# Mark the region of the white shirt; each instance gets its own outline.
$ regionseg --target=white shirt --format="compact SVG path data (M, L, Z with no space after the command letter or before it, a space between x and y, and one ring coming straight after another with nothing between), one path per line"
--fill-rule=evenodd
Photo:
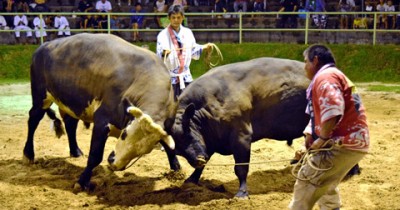
M386 10L386 12L395 12L395 6L394 5L388 6L390 5L387 5ZM392 14L388 14L389 17L392 17L394 15Z
M161 1L161 2L157 0L156 0L155 4L155 8L156 7L158 12L163 12L164 10L165 5L166 7L165 0Z
M7 23L5 19L1 14L0 16L0 26L7 26Z
M33 21L33 26L34 24L35 28L46 28L46 25L43 19L38 18L40 17L35 17Z
M181 81L188 82L192 82L193 80L190 70L190 64L192 59L198 60L202 52L202 45L197 44L194 36L191 30L181 25L178 33L175 32L175 34L182 44L182 49L186 50L185 55L183 72L179 75L179 70L180 64L178 56L178 51L175 47L171 38L170 34L168 30L169 26L160 32L157 37L157 47L156 52L159 57L164 60L163 53L164 49L170 51L170 53L165 60L165 64L170 72L171 80L171 84L177 84L178 82L177 76ZM181 86L184 82L180 82Z
M62 27L64 28L69 26L69 23L65 16L59 16L61 17L56 16L54 20L54 27L57 28Z
M26 26L28 25L28 21L26 16L24 14L21 18L19 15L16 15L14 18L14 25L15 27L19 26L20 21L22 21L23 25Z
M110 2L107 0L104 3L100 0L101 1L97 1L96 6L96 10L101 11L105 11L107 12L112 10L112 6Z

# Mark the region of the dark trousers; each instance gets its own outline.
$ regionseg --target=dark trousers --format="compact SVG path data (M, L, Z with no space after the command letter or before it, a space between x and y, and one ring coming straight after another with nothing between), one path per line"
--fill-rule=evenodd
M174 97L175 101L177 101L179 96L187 87L190 83L185 82L185 87L184 89L180 89L180 85L179 83L177 84L172 84L173 89L174 93Z

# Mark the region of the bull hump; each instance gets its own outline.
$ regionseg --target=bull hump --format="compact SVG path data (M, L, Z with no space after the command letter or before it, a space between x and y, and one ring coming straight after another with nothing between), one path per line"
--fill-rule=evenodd
M53 96L51 93L47 92L46 97L43 101L43 109L47 109L48 108L54 103L62 110L68 115L77 119L80 119L87 122L92 122L93 120L93 116L96 111L101 105L102 101L98 100L95 99L89 102L88 102L87 106L82 108L82 110L73 111L68 105L64 103L60 100Z

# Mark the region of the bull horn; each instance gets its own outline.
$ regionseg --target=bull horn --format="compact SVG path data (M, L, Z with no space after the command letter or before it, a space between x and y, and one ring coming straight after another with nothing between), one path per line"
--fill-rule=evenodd
M134 106L131 106L127 108L127 112L134 116L136 118L138 118L142 116L143 112L138 108Z
M161 140L165 142L168 147L172 150L176 149L175 148L175 143L173 139L170 135L168 135L166 136Z

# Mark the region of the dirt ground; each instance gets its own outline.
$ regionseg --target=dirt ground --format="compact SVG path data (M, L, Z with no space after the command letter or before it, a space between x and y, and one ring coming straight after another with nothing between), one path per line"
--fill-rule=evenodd
M295 179L290 172L292 167L287 160L293 156L294 150L300 148L303 139L295 140L293 147L289 147L283 142L272 140L261 140L252 145L251 162L260 164L251 165L248 177L250 200L232 199L238 188L238 181L234 173L232 165L214 166L218 164L230 164L234 162L232 156L214 155L210 161L211 165L206 167L202 176L200 186L190 186L182 185L184 180L193 170L183 158L179 158L186 177L178 178L170 175L166 154L157 148L139 160L135 165L122 172L114 172L108 171L106 159L95 169L92 179L98 185L93 193L82 192L74 193L73 186L86 164L87 156L79 158L70 158L66 135L58 139L50 129L50 121L46 116L41 122L35 136L36 163L28 166L22 162L22 152L27 133L27 120L31 102L29 84L0 86L0 209L168 209L286 209L292 195L292 190ZM367 84L360 84L363 102L367 110L372 146L371 153L360 162L362 170L361 175L356 176L340 185L343 205L342 209L348 210L373 209L400 209L400 151L400 94L364 91ZM78 129L78 142L84 153L88 155L91 131L85 129L81 123ZM106 158L116 143L116 139L110 138L106 145L105 156Z

